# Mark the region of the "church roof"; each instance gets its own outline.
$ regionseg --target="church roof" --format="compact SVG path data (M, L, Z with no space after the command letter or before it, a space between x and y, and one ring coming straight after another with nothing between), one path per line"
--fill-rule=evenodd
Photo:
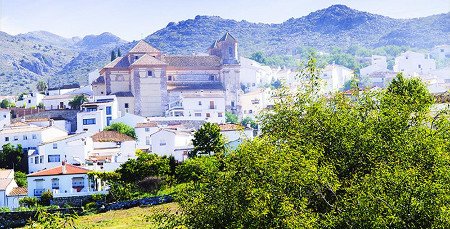
M163 56L163 61L167 63L169 66L180 67L220 67L221 65L221 60L219 57L215 56Z
M224 89L223 85L219 82L210 83L202 82L203 83L197 82L199 83L186 83L168 84L167 86L167 90L170 91L189 90L195 90L216 91L223 91Z
M211 46L208 48L211 49L218 47L217 46L217 40L215 40Z
M128 59L125 55L124 57L118 57L108 64L103 67L104 68L125 68L129 67L130 64Z
M150 53L159 52L161 51L155 48L145 41L144 40L140 40L129 52L130 53Z
M131 66L142 65L167 65L166 63L161 61L150 55L146 54L145 54L142 56L137 60L132 63Z
M226 32L223 36L219 41L224 41L228 40L237 41L229 32Z

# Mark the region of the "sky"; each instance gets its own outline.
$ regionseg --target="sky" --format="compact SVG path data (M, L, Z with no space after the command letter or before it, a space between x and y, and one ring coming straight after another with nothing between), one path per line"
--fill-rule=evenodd
M412 18L450 12L450 0L343 0L339 1L321 0L0 0L0 31L13 35L32 31L45 30L64 37L84 36L91 34L99 34L103 32L110 32L128 41L138 40L164 27L169 23L193 18L197 15L219 16L226 19L245 20L252 22L273 23L280 23L290 18L296 18L304 16L314 11L328 7L335 4L343 4L355 9L368 12L396 18Z

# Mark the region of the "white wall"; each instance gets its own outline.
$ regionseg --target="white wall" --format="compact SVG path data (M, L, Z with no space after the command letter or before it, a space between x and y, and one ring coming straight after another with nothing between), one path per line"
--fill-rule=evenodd
M436 69L436 63L434 59L430 59L428 55L421 53L408 51L404 53L397 57L395 59L394 71L398 72L402 72L408 76L425 75L430 73Z
M50 190L54 193L54 197L71 196L87 195L91 195L93 191L89 187L88 178L88 174L66 174L68 175L45 176L31 177L27 177L28 187L28 196L33 197L35 193L34 194L35 189L41 189ZM72 178L76 178L80 177L84 179L84 187L80 192L76 192L72 187ZM53 177L59 179L59 189L52 190L52 181ZM42 180L42 187L36 187L36 180Z

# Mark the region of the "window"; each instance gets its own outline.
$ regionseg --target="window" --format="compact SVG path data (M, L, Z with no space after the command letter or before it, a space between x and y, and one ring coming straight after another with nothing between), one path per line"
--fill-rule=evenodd
M148 71L147 72L147 76L153 76L153 72L150 70Z
M211 109L215 109L215 106L214 101L210 101L210 105L209 108Z
M145 128L145 132L150 132L150 128L146 127L148 128Z
M57 149L58 147L57 148L57 143L53 143L53 149Z
M35 160L35 164L39 164L39 157L37 156L33 159Z
M14 141L18 141L19 139L19 137L18 136L14 136Z
M59 179L58 178L54 178L51 180L52 184L52 189L59 189Z
M83 119L83 125L92 125L96 124L96 119L94 118L90 118L92 119Z
M97 111L97 108L95 107L88 107L87 106L86 111L89 112Z
M419 63L418 68L421 69L421 65Z
M31 100L28 100L28 103L31 104Z
M27 138L28 140L27 135L23 135L23 140L27 140Z
M127 103L125 103L124 106L125 108L129 108L129 104Z
M39 163L43 163L44 158L43 154L42 156L39 156Z
M32 157L30 157L30 162L32 165L34 161Z
M228 52L229 50L229 55L233 55L233 51L231 47L229 47Z
M150 136L146 136L146 145L151 145L151 140Z
M78 189L77 190L77 192L81 191L81 190L84 186L84 178L82 177L75 177L73 178L72 179L72 188Z
M218 115L218 117L223 117L223 113L219 112Z
M107 106L106 109L106 115L111 115L112 114L111 107L112 106Z
M206 117L209 118L210 117L210 113L206 113Z
M134 56L135 60L139 59L139 56Z
M60 162L60 155L48 155L48 162Z
M214 75L210 75L209 78L210 81L214 81L215 79Z
M166 144L165 140L160 140L160 146L165 146Z
M37 138L36 134L32 134L32 139L37 139Z
M202 116L201 113L195 113L195 117L201 117Z
M172 81L172 76L170 74L168 77L168 81Z
M110 126L112 118L113 117L107 117L106 120L107 126Z
M254 112L251 110L249 110L249 114L252 114Z
M5 137L5 141L9 141L9 137Z
M202 104L201 100L200 102L199 100L198 105L201 106Z
M235 102L233 101L231 101L231 107L235 107Z

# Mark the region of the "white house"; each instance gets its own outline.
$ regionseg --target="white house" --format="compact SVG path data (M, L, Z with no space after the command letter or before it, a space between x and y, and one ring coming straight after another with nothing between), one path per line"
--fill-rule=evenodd
M9 109L0 109L0 130L4 128L5 126L9 126L11 123L11 113Z
M183 161L187 158L188 154L193 148L192 142L193 136L190 132L181 131L177 130L169 129L160 129L151 135L151 139L150 152L154 153L160 156L173 156L178 161Z
M92 139L88 133L80 133L78 134L61 137L60 139L55 139L51 141L45 142L39 145L37 150L30 150L28 153L28 167L30 173L59 166L63 160L71 164L78 165L84 165L87 158L88 153L93 149L93 143Z
M34 125L42 127L54 126L60 129L64 130L69 133L71 132L71 123L68 121L64 119L60 119L40 118L27 118L29 119L22 118L21 122L23 122L30 125Z
M47 95L49 96L60 95L67 94L76 90L77 89L78 89L81 87L77 84L71 84L69 85L65 85L57 87L51 88L50 87L47 91Z
M387 67L387 60L386 56L372 55L371 60L371 65L368 66L360 69L360 75L364 77L365 76L366 77L375 72L385 72L389 71Z
M122 164L131 158L136 158L135 151L136 153L136 143L135 139L123 134L119 133L115 131L102 131L97 133L92 136L93 145L93 149L89 152L85 167L95 170L104 171L113 171L120 167L121 163Z
M116 123L123 123L127 125L132 127L136 127L138 123L145 123L147 120L147 118L133 114L129 113L125 113L123 116L112 120L111 123L111 124Z
M45 110L66 109L70 109L69 102L73 100L77 94L64 94L60 95L52 95L46 96L42 99L43 105L44 103Z
M353 70L346 68L346 67L334 64L330 64L332 65L327 65L323 70L320 77L324 81L325 85L324 89L323 87L323 92L326 93L335 92L344 87L345 82L351 80L354 75L354 74Z
M187 93L182 93L179 100L169 103L169 108L166 112L167 116L172 116L195 117L202 118L206 121L216 123L225 123L225 96L223 92L217 91L201 91L203 92Z
M151 151L151 135L160 130L156 122L142 122L135 125L135 131L137 138L137 148L142 150Z
M397 74L397 73L393 71L388 70L386 71L377 71L370 73L367 77L370 82L372 86L376 87L383 88L387 87L392 80Z
M270 82L272 78L272 71L269 66L265 66L253 60L244 57L240 57L240 62L241 66L240 71L240 83L246 87L246 91L252 91L265 84Z
M18 187L18 186L14 179L14 170L10 169L0 169L0 208L3 207L7 207L11 210L15 209L19 207L19 199L20 199L27 195L26 189L24 188Z
M38 92L33 92L25 95L23 95L23 99L16 102L16 106L18 107L33 108L37 107L42 101L45 96L45 95Z
M245 127L241 125L233 124L222 124L220 125L219 125L221 132L225 139L226 144L230 149L234 149L245 140L249 140L253 139L253 129L248 127Z
M59 197L82 196L96 194L106 194L106 191L100 189L98 184L95 179L90 179L87 174L90 170L62 162L62 165L52 168L29 174L27 177L28 187L28 196L33 197L40 197L44 191L48 190L52 191L54 198Z
M442 59L446 58L450 58L450 45L438 45L440 46L435 46L431 51L431 55L435 58Z
M241 106L241 116L242 118L249 117L255 120L262 110L267 108L273 105L274 103L271 95L272 91L269 89L258 89L247 93L243 94L240 96L240 100L239 102Z
M77 115L77 132L93 132L93 133L101 131L107 126L111 125L111 121L119 117L118 104L115 96L104 96L102 97L96 97L94 102L88 102L81 105L81 111Z
M435 60L431 59L429 55L416 52L408 51L403 53L399 56L395 58L395 64L393 70L396 72L401 72L408 76L420 76L429 74L436 69L436 64Z
M0 145L4 145L9 143L14 146L21 145L24 150L32 149L36 150L39 145L43 142L47 142L64 137L68 135L66 131L54 126L41 127L34 125L29 125L22 123L14 123L0 131Z

